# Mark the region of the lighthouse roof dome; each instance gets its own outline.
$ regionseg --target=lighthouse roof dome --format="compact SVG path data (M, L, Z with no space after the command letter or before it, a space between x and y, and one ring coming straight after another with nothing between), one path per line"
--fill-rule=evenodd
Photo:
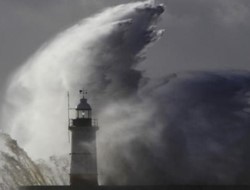
M86 98L84 96L80 101L80 102L77 106L76 110L91 110L91 107L88 103Z

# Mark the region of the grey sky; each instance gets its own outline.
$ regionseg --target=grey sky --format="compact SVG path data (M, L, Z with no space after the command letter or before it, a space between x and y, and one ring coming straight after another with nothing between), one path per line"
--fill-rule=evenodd
M189 70L228 69L248 69L250 58L249 52L250 46L250 0L245 0L159 0L158 2L165 2L167 8L160 25L167 30L165 36L152 48L148 52L148 58L143 66L147 70L147 74L153 76L174 72ZM65 29L81 19L97 12L106 7L118 4L122 2L132 2L123 0L19 0L0 0L0 72L1 76L0 87L1 90L0 97L3 97L3 88L7 81L7 77L44 43L59 32Z
M164 74L167 72L191 70L230 69L248 69L250 58L249 54L250 44L250 22L250 1L244 0L170 0L167 4L167 11L163 19L162 26L167 28L166 34L162 39L149 54L149 58L147 62L147 68L150 68L150 64L154 64L150 72L153 73Z

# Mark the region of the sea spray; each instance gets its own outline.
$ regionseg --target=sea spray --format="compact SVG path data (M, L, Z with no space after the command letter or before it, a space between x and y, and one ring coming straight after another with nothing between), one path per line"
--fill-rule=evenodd
M160 32L155 31L154 23L159 15L154 13L158 9L151 4L141 3L135 3L112 8L76 26L62 34L40 51L12 78L7 94L5 124L13 135L29 150L33 157L45 157L51 154L67 152L65 148L67 136L66 119L66 90L74 91L84 87L89 89L89 100L94 109L99 120L100 128L98 135L98 164L100 184L133 185L192 184L249 184L248 178L250 171L249 158L250 116L249 112L250 72L232 71L177 73L157 80L148 79L143 76L143 72L136 70L136 66L143 58L143 50L152 40L157 39ZM77 102L77 95L72 96L72 106ZM41 148L36 152L37 147Z
M3 114L5 130L9 132L25 149L34 158L45 158L51 155L58 154L63 154L69 152L69 144L67 138L67 104L66 95L67 91L72 92L71 101L71 105L76 105L78 98L77 91L84 87L88 89L91 96L90 101L95 102L95 108L98 115L100 109L106 105L112 100L118 99L129 96L136 92L141 78L141 72L137 71L135 67L141 59L142 50L155 39L159 35L155 27L150 27L155 23L162 12L158 12L157 7L147 2L140 2L121 5L111 8L91 18L83 20L71 28L60 34L31 57L12 77L9 83L6 95L6 103L3 109L5 114Z

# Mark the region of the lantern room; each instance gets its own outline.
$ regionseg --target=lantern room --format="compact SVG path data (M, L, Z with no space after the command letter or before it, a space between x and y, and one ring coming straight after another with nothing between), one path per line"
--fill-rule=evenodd
M79 101L81 102L77 105L76 112L76 118L81 119L81 118L90 119L91 117L91 106L87 103L87 99L84 97Z
M85 99L84 94L83 96L80 100L80 102L77 106L75 110L76 114L76 118L74 119L73 120L73 126L78 127L88 127L92 125L92 111L91 107L88 103L86 97ZM83 94L82 91L80 91L80 94Z

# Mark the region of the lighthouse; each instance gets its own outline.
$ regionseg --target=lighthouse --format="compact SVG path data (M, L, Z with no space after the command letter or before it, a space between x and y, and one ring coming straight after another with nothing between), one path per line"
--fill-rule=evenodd
M75 119L71 119L71 121L69 124L69 129L71 132L71 154L70 152L71 157L70 180L70 185L75 186L83 186L87 185L94 186L98 185L97 167L96 144L96 132L99 128L93 124L92 119L92 109L84 95L85 93L80 90L81 98L79 103L74 110L76 115Z

